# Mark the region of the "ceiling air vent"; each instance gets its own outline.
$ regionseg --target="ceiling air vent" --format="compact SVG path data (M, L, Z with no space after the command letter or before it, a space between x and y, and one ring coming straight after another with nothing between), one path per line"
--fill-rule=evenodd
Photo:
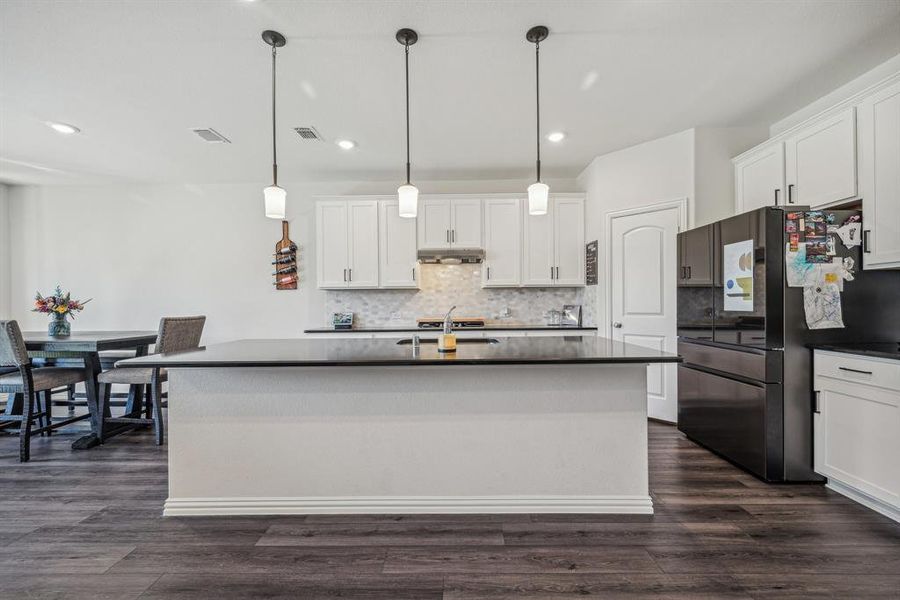
M297 134L304 140L315 140L322 141L323 139L317 130L313 127L295 127L294 129Z
M192 131L205 141L211 143L231 143L230 140L212 128L192 128Z

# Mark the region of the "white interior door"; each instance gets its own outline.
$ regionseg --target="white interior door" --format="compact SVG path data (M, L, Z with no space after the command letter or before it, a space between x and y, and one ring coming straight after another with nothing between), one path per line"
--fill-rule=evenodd
M667 205L654 210L611 217L609 234L611 335L614 339L663 351L676 352L676 301L677 235L681 218L682 205ZM657 364L648 366L648 413L650 417L672 422L677 420L677 371L674 365Z

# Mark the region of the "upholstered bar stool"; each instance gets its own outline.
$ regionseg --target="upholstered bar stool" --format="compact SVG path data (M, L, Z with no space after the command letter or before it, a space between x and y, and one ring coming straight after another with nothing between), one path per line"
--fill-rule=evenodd
M162 383L168 379L166 369L113 368L98 375L100 427L98 434L102 443L110 425L141 425L154 424L157 445L162 445L164 437L164 426L162 413L163 403ZM193 317L166 317L161 319L155 349L156 353L169 353L198 348L205 323L206 316ZM151 391L149 395L152 408L152 418L141 417L139 409L122 417L108 416L112 384L121 384L138 387L149 386Z
M14 371L0 374L0 394L22 395L21 414L16 414L8 405L6 412L0 415L0 421L19 421L20 462L27 462L30 457L30 439L33 434L46 432L48 436L54 427L51 420L52 406L50 399L51 390L86 381L91 375L85 367L43 367L33 368L19 327L16 321L0 321L0 370L9 367L15 367ZM32 431L32 422L39 420L39 427ZM39 395L43 398L43 402L38 402Z

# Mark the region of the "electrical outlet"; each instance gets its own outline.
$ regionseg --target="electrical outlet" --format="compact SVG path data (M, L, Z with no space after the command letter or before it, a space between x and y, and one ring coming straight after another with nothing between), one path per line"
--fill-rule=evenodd
M392 320L397 321L402 320L402 313L399 311L395 311L390 314L391 321Z

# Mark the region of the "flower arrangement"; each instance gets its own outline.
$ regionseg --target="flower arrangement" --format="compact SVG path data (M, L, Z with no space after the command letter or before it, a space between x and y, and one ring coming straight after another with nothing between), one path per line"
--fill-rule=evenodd
M52 295L43 296L40 292L36 293L33 312L52 315L53 319L48 330L50 336L65 336L70 334L70 326L66 319L70 316L74 318L75 313L82 311L90 299L83 301L71 299L71 293L62 291L61 287L57 285Z

